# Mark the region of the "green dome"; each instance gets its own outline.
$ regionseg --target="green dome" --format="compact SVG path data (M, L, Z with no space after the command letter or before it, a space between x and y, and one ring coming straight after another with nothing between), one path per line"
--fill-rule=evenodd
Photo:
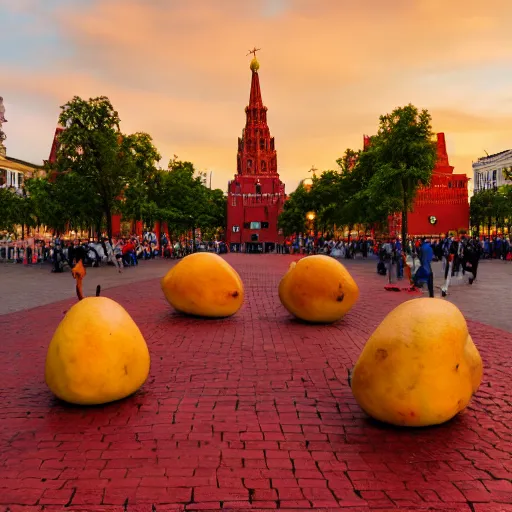
M251 71L256 72L259 70L260 65L256 57L254 57L251 62L250 65L250 67Z

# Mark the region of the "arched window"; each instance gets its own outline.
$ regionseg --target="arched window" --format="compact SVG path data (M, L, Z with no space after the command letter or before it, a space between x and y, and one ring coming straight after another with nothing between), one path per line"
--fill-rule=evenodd
M263 161L261 163L261 168L262 172L266 172L266 163L267 162Z
M252 160L249 159L247 162L247 166L249 170L250 169L252 168Z
M265 148L265 139L262 139L262 137L259 141L260 150L264 150Z

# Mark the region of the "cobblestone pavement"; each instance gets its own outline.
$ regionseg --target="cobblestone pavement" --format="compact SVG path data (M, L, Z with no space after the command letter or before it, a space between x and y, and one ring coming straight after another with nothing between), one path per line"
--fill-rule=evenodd
M62 273L51 273L51 264L24 265L9 263L0 263L0 315L32 308L76 296L75 289L75 282L72 277L69 267ZM86 268L87 276L84 281L84 295L89 296L95 294L96 287L99 283L103 290L114 287L162 277L172 264L174 260L164 260L159 258L154 260L140 262L138 266L123 269L123 273L118 273L114 266L104 265L98 268Z
M478 280L470 287L467 283L467 279L453 279L449 291L447 298L458 306L468 318L512 332L512 316L510 312L510 295L512 291L512 263L499 261L481 261L479 268ZM52 274L48 265L27 266L11 264L0 264L0 315L10 313L48 304L75 296L74 282L69 271L61 274ZM140 263L137 268L126 268L121 275L111 266L103 266L99 268L87 269L88 274L84 282L84 291L86 295L94 295L97 284L101 284L103 290L114 287L141 282L162 277L175 261L157 259ZM357 272L368 277L375 277L376 260L370 257L368 260L357 259L342 262L350 268L357 267ZM442 263L434 263L436 297L441 295L440 287L444 285ZM269 255L270 261L279 265L279 260L289 257L281 255ZM378 286L386 284L386 279L382 277L373 284ZM254 258L254 255L239 255L235 258Z
M292 320L278 301L277 285L293 256L227 255L227 259L238 269L245 283L246 301L241 311L232 318L214 321L188 318L174 313L162 297L157 278L108 289L104 294L122 303L140 326L152 353L151 375L144 387L132 397L101 407L72 407L55 400L44 384L44 358L53 332L74 299L1 316L0 371L2 375L0 421L0 511L32 510L144 511L244 509L331 510L423 510L489 512L512 511L512 364L509 357L512 334L471 320L467 323L485 362L484 381L468 409L449 423L435 428L395 429L369 420L356 404L347 383L347 369L353 365L370 333L392 308L412 295L385 291L371 264L353 263L350 268L361 289L361 299L343 321L328 326L308 325Z

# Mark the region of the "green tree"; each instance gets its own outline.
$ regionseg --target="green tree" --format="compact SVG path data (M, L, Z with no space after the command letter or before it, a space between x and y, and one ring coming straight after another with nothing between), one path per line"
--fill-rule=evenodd
M50 172L47 177L29 179L26 183L26 188L32 204L32 209L37 225L44 225L48 228L53 230L54 234L60 234L70 229L83 229L93 225L101 227L103 217L100 202L90 181L77 173L67 172L54 174Z
M125 138L125 145L129 150L134 168L134 173L129 183L124 190L121 209L125 218L136 220L142 220L145 226L152 227L160 216L160 212L159 207L155 200L155 195L157 184L156 177L158 173L157 164L161 157L154 145L150 135L142 132L138 132Z
M179 234L198 228L205 229L216 229L225 226L226 208L226 199L222 191L218 189L211 190L205 186L205 175L197 172L191 162L181 161L174 158L169 163L167 170L157 170L147 183L149 203L154 205L155 213L159 219L167 223L171 232Z
M5 231L13 232L16 226L20 224L20 213L19 215L20 203L24 200L15 193L14 189L0 188L0 230Z
M118 207L120 195L136 174L132 154L132 140L121 135L119 128L120 120L109 99L103 96L86 100L76 96L62 107L59 122L65 129L60 136L60 148L57 158L57 167L60 172L67 172L78 175L89 181L99 201L100 210L106 219L108 238L112 240L112 215Z
M293 234L304 233L306 230L306 215L308 211L314 211L313 197L310 191L309 193L301 182L294 192L289 195L288 200L284 203L283 212L279 215L278 226L282 229L286 237Z
M512 185L504 185L498 189L504 198L504 225L507 227L509 236L511 234L512 220Z
M493 189L486 189L477 193L471 198L470 207L470 221L472 226L477 228L477 234L480 235L480 226L487 226L487 232L489 237L491 233L491 227L496 216L497 210L497 190Z
M431 117L427 110L419 111L414 105L410 104L404 107L395 108L392 113L381 116L378 134L372 138L370 147L363 152L375 167L366 192L369 199L373 204L380 197L384 208L389 215L400 210L402 217L402 240L406 240L408 228L407 220L408 214L412 207L418 188L429 183L431 178L436 159L436 152L431 125Z

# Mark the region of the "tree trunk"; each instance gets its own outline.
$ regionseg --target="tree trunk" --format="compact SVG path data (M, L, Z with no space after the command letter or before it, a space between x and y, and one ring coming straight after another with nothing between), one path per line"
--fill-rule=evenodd
M26 225L22 224L22 240L26 239L25 238L25 226Z
M407 192L404 184L402 184L403 190L403 206L401 214L402 214L402 227L401 231L402 243L402 247L406 243L408 231L408 213Z
M407 240L408 224L408 213L406 209L401 212L402 220L401 235L402 239L402 243Z
M110 206L106 204L105 206L105 210L107 226L107 236L110 243L111 245L112 243L113 234L112 231L112 218Z
M101 233L101 229L102 219L99 219L96 223L95 232L95 236L98 241L100 241ZM89 237L92 238L92 237L93 236Z

